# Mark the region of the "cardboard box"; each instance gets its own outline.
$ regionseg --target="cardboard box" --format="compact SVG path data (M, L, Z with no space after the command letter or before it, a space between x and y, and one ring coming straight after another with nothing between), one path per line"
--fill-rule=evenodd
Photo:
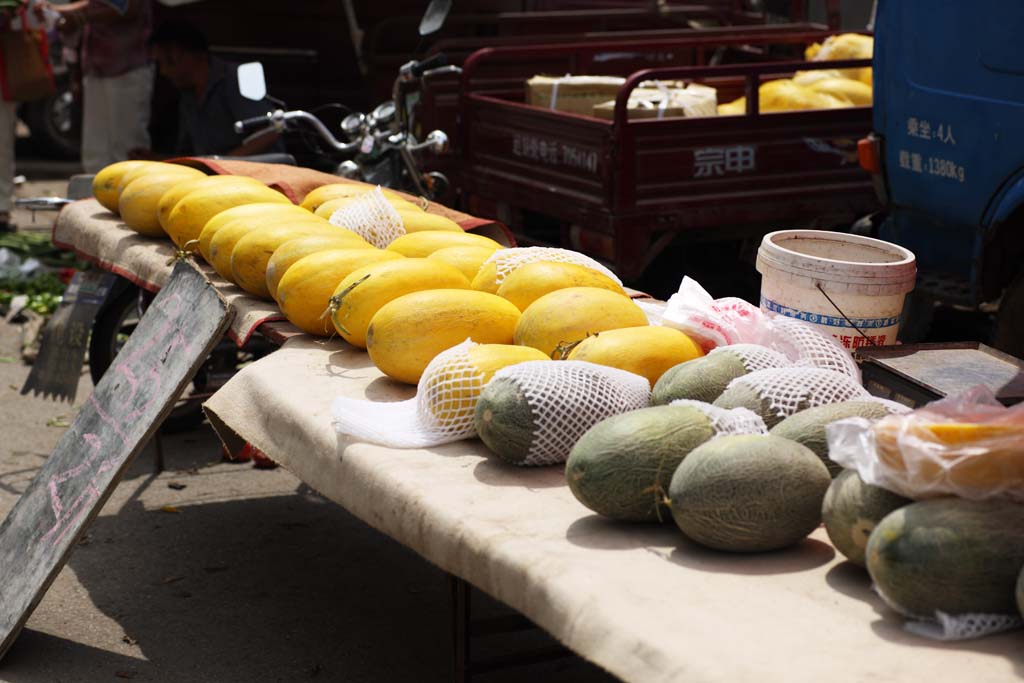
M658 84L644 82L630 94L628 105L628 116L629 120L638 119L680 117L704 117L717 115L717 92L714 88L694 83L687 85L680 82L665 82ZM610 120L614 119L615 99L594 105L592 115L599 118ZM660 87L649 87L656 84Z
M609 76L567 76L558 77L537 75L527 80L527 103L536 106L548 109L592 116L594 106L610 99L614 99L626 79Z

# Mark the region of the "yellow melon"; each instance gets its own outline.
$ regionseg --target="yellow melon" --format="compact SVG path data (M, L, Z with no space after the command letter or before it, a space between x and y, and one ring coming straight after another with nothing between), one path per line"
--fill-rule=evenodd
M360 199L359 195L349 197L341 197L328 200L319 205L314 213L328 221L338 208L339 209L349 205ZM400 198L390 197L386 197L388 203L392 205L397 211L411 213L423 213L421 209L412 203Z
M439 261L455 267L461 271L467 278L472 283L482 265L497 250L490 247L467 246L444 247L426 257L431 260Z
M426 231L410 233L397 238L388 245L386 249L400 253L407 257L426 257L440 249L453 246L479 246L497 249L502 246L491 238L471 233L431 230Z
M157 210L158 220L161 227L166 234L167 219L174 206L187 194L193 191L209 187L244 184L264 185L255 179L245 176L223 175L211 175L187 180L175 185L161 196Z
M260 202L274 202L284 204L292 204L286 196L266 186L245 184L247 185L222 185L195 190L189 193L176 203L168 216L165 229L176 244L180 246L198 238L208 220L225 209L244 204Z
M236 219L221 226L210 240L208 250L209 254L208 263L224 278L234 282L234 277L231 266L231 261L235 247L241 239L251 232L269 228L276 228L284 225L296 229L301 228L305 230L303 234L322 231L330 228L329 224L324 224L321 220L299 219L284 216L260 220L248 219Z
M622 369L647 378L652 387L664 372L679 364L704 355L700 347L681 331L672 328L650 325L608 330L583 339L568 355L568 360L579 360Z
M367 349L370 357L381 372L401 382L416 384L429 362L439 353L469 338L479 343L490 344L510 344L520 315L519 309L501 297L468 289L433 289L403 295L382 306L372 318L366 335Z
M625 291L619 284L601 272L576 264L553 262L535 262L525 264L506 276L496 293L514 303L522 311L539 298L553 291L570 287L594 287L611 291L625 295Z
M373 190L376 186L365 183L352 182L348 183L334 183L321 186L313 189L304 197L301 203L302 207L312 212L316 212L320 205L329 200L338 198L359 196ZM383 194L387 197L403 198L398 193L386 188L382 188Z
M182 179L186 177L177 172L167 173L160 171L154 171L139 177L124 186L120 194L118 204L119 214L127 226L143 235L154 237L166 237L166 234L159 224L157 210L160 199L166 191L183 182L188 182Z
M279 281L291 266L300 259L311 254L334 249L351 249L355 248L374 249L374 247L357 235L339 228L337 234L328 233L305 235L285 242L274 251L267 264L266 271L267 288L271 297L276 299L276 293Z
M457 268L424 258L406 258L399 260L374 263L356 270L339 283L332 297L332 319L335 328L344 339L355 346L366 348L366 333L373 315L385 304L405 294L430 289L469 289L470 282Z
M592 334L614 329L643 326L649 324L646 316L640 308L626 296L608 290L591 287L571 287L550 292L536 300L524 311L515 331L515 343L536 348L553 358L556 350L579 341Z
M340 249L314 253L296 261L287 271L278 284L277 299L283 313L298 328L310 334L322 336L335 334L329 310L330 299L339 283L353 271L370 263L387 260L402 259L402 255L375 249Z
M440 215L427 213L419 210L407 210L396 206L403 223L403 226L407 233L430 231L464 232L462 228L452 220Z
M313 219L307 222L317 222L319 219L299 207L290 204L270 203L261 202L259 203L245 204L230 208L215 215L204 225L199 237L199 251L208 262L212 264L211 245L212 239L221 228L232 222L239 221L247 223L253 227L278 224L285 220L294 221L298 220ZM325 220L322 225L329 225Z
M93 195L102 206L112 212L118 213L119 190L123 176L130 171L145 166L154 164L156 162L137 160L130 160L113 163L103 168L95 175L92 185Z
M237 241L231 253L230 266L233 281L246 291L256 296L268 299L272 298L267 283L267 270L269 261L275 251L285 243L299 237L311 234L342 238L348 238L349 242L345 248L367 249L373 247L351 232L328 224L323 226L313 223L306 224L300 223L293 224L285 222L278 226L262 228L248 232Z
M206 177L205 173L190 166L161 162L149 162L145 165L133 167L123 173L118 188L118 199L126 187L135 180L151 174L159 173L166 174L176 174L193 179Z

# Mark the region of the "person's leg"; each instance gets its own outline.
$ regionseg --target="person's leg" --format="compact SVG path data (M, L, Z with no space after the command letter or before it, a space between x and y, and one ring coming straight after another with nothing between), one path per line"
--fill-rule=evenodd
M149 125L154 74L151 66L147 65L131 71L115 78L110 79L112 94L111 123L115 132L110 139L111 162L127 159L130 151L137 149L150 149Z
M83 93L83 107L81 161L85 173L95 173L109 163L107 150L109 146L108 139L110 128L106 79L93 76L85 76L82 83Z
M14 186L13 180L15 169L15 149L16 103L0 100L0 232L10 230L10 215Z

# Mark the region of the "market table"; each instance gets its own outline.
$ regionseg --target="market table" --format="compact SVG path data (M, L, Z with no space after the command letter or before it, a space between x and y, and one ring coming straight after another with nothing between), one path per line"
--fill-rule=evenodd
M606 521L589 512L571 496L559 467L519 469L489 459L481 442L473 440L427 449L391 449L340 438L331 426L330 405L337 395L390 402L410 397L413 390L383 377L364 353L338 340L323 341L300 335L288 339L281 349L243 369L206 403L211 422L226 441L246 440L328 498L448 572L462 578L524 614L570 648L625 680L637 683L811 681L1010 681L1024 676L1024 635L1019 631L969 642L942 644L905 633L901 621L871 592L867 574L838 557L821 529L793 550L758 555L732 555L706 550L686 541L673 526L627 525ZM57 233L70 244L83 245L110 225L98 220L70 220L72 213L58 221Z

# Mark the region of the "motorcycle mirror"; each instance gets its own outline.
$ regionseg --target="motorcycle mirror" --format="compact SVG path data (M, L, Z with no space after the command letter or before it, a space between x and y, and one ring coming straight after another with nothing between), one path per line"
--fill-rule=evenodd
M237 69L237 76L240 94L247 99L255 101L262 101L267 95L267 90L263 67L260 62L251 62L240 64Z
M418 31L420 36L426 36L435 33L441 29L451 9L451 0L431 0L420 22Z

